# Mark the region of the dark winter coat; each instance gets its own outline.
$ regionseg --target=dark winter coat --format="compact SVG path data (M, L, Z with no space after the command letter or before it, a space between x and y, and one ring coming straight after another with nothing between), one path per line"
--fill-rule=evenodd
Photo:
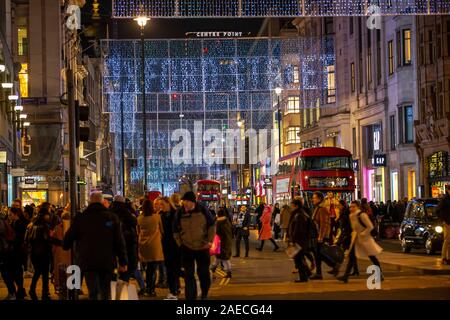
M230 260L232 253L232 225L225 215L224 217L218 217L216 221L216 233L220 238L221 241L220 254L216 257L223 260Z
M113 271L116 256L121 266L127 265L127 254L124 239L120 227L120 222L116 215L112 213L100 203L91 203L83 213L77 215L66 234L64 238L64 249L68 250L72 248L74 242L77 242L77 247L79 259L79 264L82 271Z
M127 253L128 263L128 270L132 271L137 269L138 257L138 251L137 222L137 218L127 208L125 203L112 202L114 203L110 209L114 214L116 214L120 222L121 228L122 233L125 241Z
M313 222L311 218L307 215L305 211L301 209L296 209L292 211L292 217L288 232L290 241L297 244L301 246L304 251L309 251L311 247L312 239L312 226Z
M164 212L161 213L161 217L163 228L162 244L163 248L163 252L165 260L171 260L178 259L180 254L179 251L180 249L175 240L174 236L173 227L175 220L176 210L172 210L168 213Z
M349 249L349 248L351 244L352 235L352 231L349 214L350 216L349 209L345 208L341 213L338 220L337 221L338 235L336 239L336 245L340 246L345 250Z
M30 248L31 255L40 256L46 256L50 257L52 252L52 248L53 244L57 245L61 245L61 242L54 238L50 237L50 224L40 218L36 220L36 221L29 225L26 231L25 240L26 243Z

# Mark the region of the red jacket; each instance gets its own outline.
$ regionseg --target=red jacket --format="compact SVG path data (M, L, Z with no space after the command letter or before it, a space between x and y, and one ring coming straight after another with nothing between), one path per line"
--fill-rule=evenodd
M268 240L272 238L271 214L271 210L270 206L266 206L260 219L260 220L262 224L261 230L259 236L259 240Z

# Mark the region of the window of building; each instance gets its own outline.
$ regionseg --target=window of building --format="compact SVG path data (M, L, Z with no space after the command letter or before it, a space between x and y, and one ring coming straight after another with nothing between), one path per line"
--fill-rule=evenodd
M297 66L293 66L293 82L294 84L298 84L300 80L299 67Z
M328 86L327 97L327 103L332 103L336 102L336 95L335 76L335 66L333 65L327 67L327 82Z
M403 31L402 38L403 46L402 44L403 52L403 65L406 65L411 64L411 29L404 29Z
M354 24L353 17L350 17L349 20L349 29L350 35L353 35L354 29Z
M299 143L300 143L300 137L299 135L300 131L300 127L289 127L287 130L287 132L286 136L287 136L286 144Z
M401 53L401 38L400 31L397 31L396 34L396 43L397 61L397 65L400 66L401 66L401 60L402 62Z
M363 60L361 55L359 62L359 89L361 94L363 91L364 86L363 75Z
M413 129L414 123L414 117L413 110L412 106L405 106L399 108L399 120L401 119L400 124L399 130L400 134L400 141L403 143L413 143L414 141Z
M288 96L287 107L285 113L285 114L296 113L300 113L300 97L296 96L290 96L289 98Z
M368 50L366 71L367 75L368 84L370 85L372 82L372 60L371 49L369 48Z
M20 94L21 98L25 98L29 97L28 86L29 81L28 76L28 64L26 63L22 63L21 66L21 70L19 73Z
M28 43L27 28L23 27L19 27L21 28L18 28L18 55L21 56L26 56L28 53Z
M333 26L333 18L331 17L326 17L325 20L325 31L327 35L329 35L333 34L334 29Z
M350 66L351 82L351 92L355 92L356 81L355 76L355 65L353 61Z
M352 144L353 150L352 148L353 154L354 155L358 154L357 153L356 151L357 149L357 141L356 132L356 128L352 128Z
M431 65L434 61L433 46L433 31L430 30L428 36L428 52L429 62Z
M308 121L310 125L314 124L315 120L314 118L315 114L315 111L313 106L312 105L309 109L309 121Z
M381 84L382 74L381 75L382 71L381 64L382 66L381 53L381 33L379 29L377 29L376 32L376 36L377 42L376 51L377 75L377 85L379 85Z
M319 97L316 101L316 107L315 109L316 113L315 117L316 115L316 121L318 122L320 119L320 100Z
M394 72L394 57L393 40L390 40L388 43L388 61L389 75L392 75Z
M307 109L305 106L303 109L303 127L306 128L308 124L307 113Z
M396 148L396 130L395 115L391 115L389 120L390 124L390 148L391 150L395 150Z

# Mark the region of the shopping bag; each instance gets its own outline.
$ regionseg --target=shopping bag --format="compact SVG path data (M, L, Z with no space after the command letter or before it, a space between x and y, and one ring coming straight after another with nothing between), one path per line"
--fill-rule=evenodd
M111 284L111 300L139 300L136 286L134 284L130 284L124 281L120 280L116 281L112 281Z
M302 247L296 243L292 245L289 245L285 251L288 257L292 259L294 259L297 254L302 250Z
M217 235L215 235L212 245L210 249L210 255L216 255L220 254L221 250L221 241L219 236Z

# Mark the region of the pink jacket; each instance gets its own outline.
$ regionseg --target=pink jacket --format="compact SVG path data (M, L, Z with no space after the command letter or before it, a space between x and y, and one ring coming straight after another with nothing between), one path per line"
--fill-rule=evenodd
M261 230L259 236L259 240L268 240L272 238L272 237L271 214L272 210L270 206L265 206L262 216L261 216L260 220L262 224Z

